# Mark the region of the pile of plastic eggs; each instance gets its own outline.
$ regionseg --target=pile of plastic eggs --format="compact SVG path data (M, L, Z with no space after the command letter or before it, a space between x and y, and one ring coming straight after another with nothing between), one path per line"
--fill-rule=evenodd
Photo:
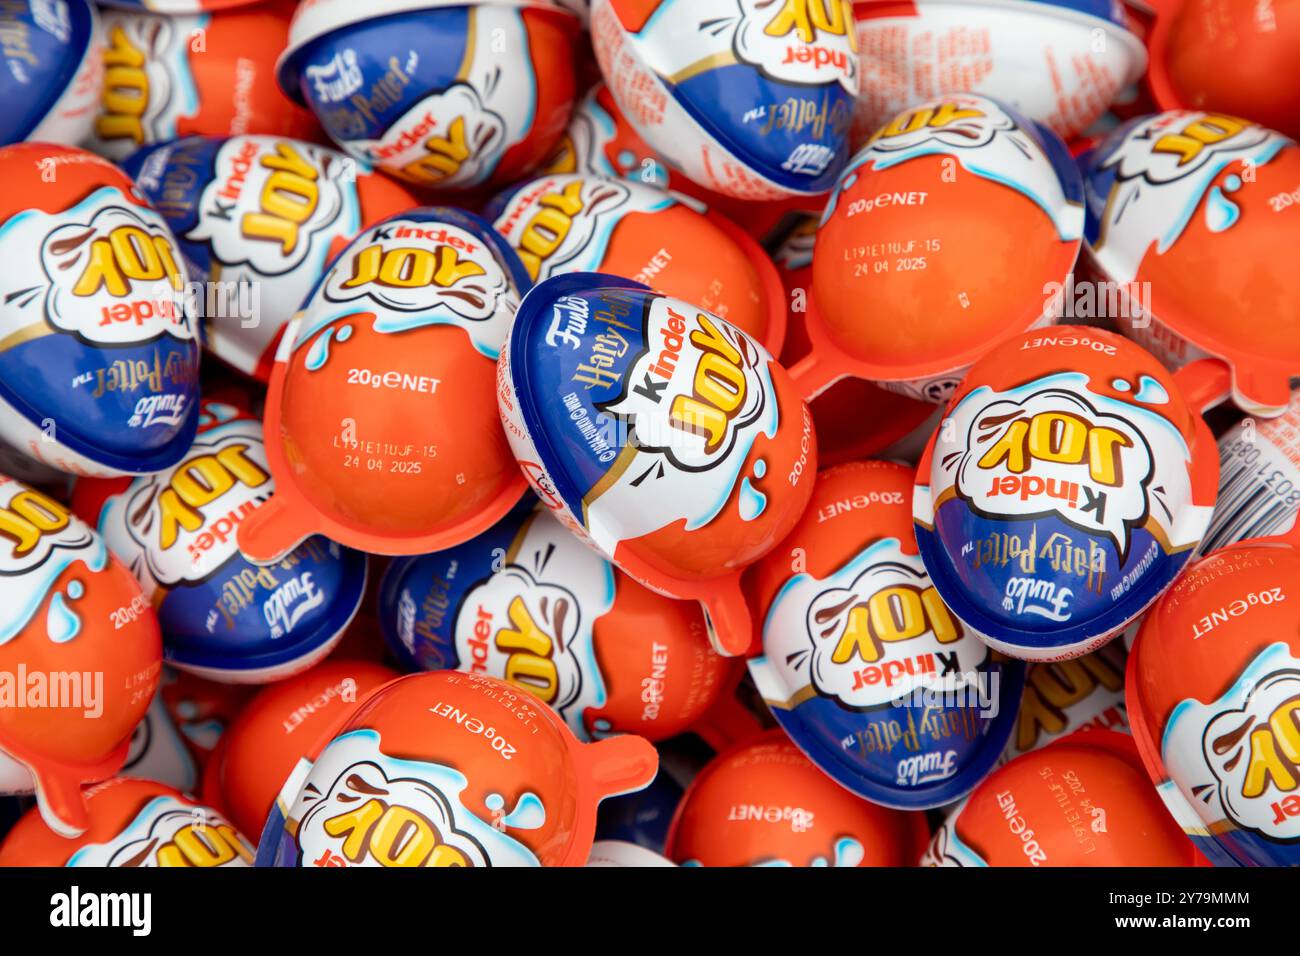
M0 603L0 866L1021 866L1274 865L1300 862L1300 371L1300 3L1245 0L856 0L111 0L29 0L0 13Z

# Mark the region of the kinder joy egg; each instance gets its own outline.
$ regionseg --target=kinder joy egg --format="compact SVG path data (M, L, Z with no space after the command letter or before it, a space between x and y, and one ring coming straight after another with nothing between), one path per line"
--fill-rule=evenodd
M1213 518L1201 550L1206 553L1241 540L1286 533L1294 529L1300 508L1300 391L1296 391L1282 416L1258 421L1248 417L1229 428L1218 440L1220 467L1219 491Z
M676 865L657 853L635 844L618 841L602 840L595 843L585 866L590 867L641 868L646 867L671 867Z
M719 754L693 781L672 822L664 855L683 866L777 866L808 867L911 866L921 852L929 833L923 813L895 810L864 800L834 782L804 756L777 728Z
M213 354L245 374L268 380L280 334L324 272L335 244L354 237L361 229L417 203L407 190L352 158L325 147L275 136L237 136L229 138L189 137L137 151L124 165L141 190L170 223L193 280L210 283L197 305L205 320L205 345Z
M443 671L403 677L373 692L313 761L302 761L282 791L259 846L258 864L293 867L397 866L401 867L576 866L585 862L592 847L598 801L607 796L639 789L654 777L658 760L652 744L629 734L589 744L580 744L556 712L539 704L532 695L495 678Z
M580 273L554 277L538 285L524 300L500 356L498 400L507 438L529 482L562 523L635 579L664 595L703 602L715 648L730 657L744 652L751 642L752 624L740 586L740 572L773 548L792 529L808 500L816 467L816 441L809 412L796 395L786 372L746 333L696 306L654 292L639 283L609 275Z
M283 336L270 386L266 415L269 467L277 482L277 495L239 526L239 549L256 563L277 560L317 531L344 545L381 554L416 554L458 545L495 524L519 499L525 488L492 408L495 361L529 278L508 244L480 217L448 208L420 208L394 216L363 232L337 256Z
M917 552L909 508L913 469L888 462L860 462L820 472L806 513L785 541L756 566L753 579L756 613L761 617L762 654L748 661L756 688L789 738L829 777L866 800L901 809L926 809L947 804L969 792L992 769L1015 726L1017 706L1024 682L1024 665L995 653L953 617L934 588Z
M131 573L109 553L100 537L54 499L0 475L0 629L0 793L36 793L42 818L63 837L84 832L89 821L80 785L110 777L124 764L133 731L145 714L156 687L162 660L157 619Z
M230 405L204 402L197 437L187 456L174 468L134 479L81 480L72 501L79 515L96 525L111 551L133 571L157 613L164 639L164 657L169 664L209 679L237 683L269 683L308 668L331 652L355 614L365 592L366 556L319 536L306 540L277 563L259 567L246 560L236 547L236 529L274 494L260 422Z
M1294 54L1300 41L1300 5L1293 0L1278 0L1263 7L1252 0L1149 0L1156 14L1150 40L1151 66L1146 80L1160 110L1186 109L1209 110L1247 117L1293 138L1300 137L1300 119L1294 106L1300 90L1300 62Z
M1300 181L1300 146L1283 135L1241 119L1204 112L1168 112L1128 122L1080 160L1084 168L1088 210L1087 232L1091 257L1127 307L1118 310L1124 330L1172 367L1208 354L1225 359L1233 369L1233 399L1249 413L1272 418L1286 409L1290 396L1290 379L1300 374L1300 279L1294 267L1294 251L1300 244L1300 205L1287 197Z
M1134 867L1203 865L1203 859L1166 811L1146 779L1132 737L1111 731L1096 730L1071 735L1016 759L994 772L951 814L935 834L922 859L921 866L1000 867Z
M970 92L999 99L1067 140L1082 133L1102 116L1123 90L1137 81L1147 65L1146 50L1125 5L1111 0L1047 0L1031 4L1001 0L857 0L854 6L863 85L857 101L856 129L863 139L909 105L938 96Z
M1076 659L1052 662L1037 662L1029 665L1015 730L1001 759L1007 761L1079 730L1097 728L1127 733L1129 729L1124 693L1124 673L1126 657L1124 642L1116 640L1092 653Z
M78 475L144 474L174 465L190 445L197 423L199 345L186 303L187 276L169 227L118 168L81 150L41 144L23 144L0 148L0 263L0 437L38 461Z
M812 352L791 370L806 396L814 396L846 375L874 381L915 398L942 403L972 364L1002 338L1051 322L1049 288L1060 287L1071 273L1082 241L1083 196L1079 173L1059 137L990 98L963 94L932 100L902 112L877 131L844 171L827 206L817 234L811 296L806 321Z
M277 66L280 88L313 111L328 133L346 152L403 180L426 188L465 189L514 181L542 161L562 134L574 97L574 42L579 31L578 17L546 0L387 0L379 4L358 4L351 0L316 0L300 5L291 25L289 43Z
M105 46L103 86L88 148L119 161L140 147L191 135L225 136L263 133L313 139L320 130L311 114L285 97L269 79L276 58L286 45L293 6L292 0L275 0L252 9L229 12L166 15L106 9L102 14Z
M497 525L459 547L416 558L397 559L389 567L380 592L381 620L390 649L409 670L459 669L501 678L531 693L558 712L581 741L630 732L655 741L683 732L700 720L732 688L734 665L711 650L703 616L697 603L670 600L635 583L565 529L554 516L530 496Z
M0 101L6 105L0 120L0 145L29 140L48 143L78 144L90 133L103 74L103 53L95 7L87 0L69 0L59 5L44 3L12 3L0 15L0 27L7 39L0 54Z
M86 789L89 827L75 839L69 839L49 828L36 811L29 812L13 829L0 847L0 867L247 867L253 863L253 847L219 812L193 802L171 787L150 781L116 778Z
M282 785L300 759L310 756L356 709L369 692L399 676L396 672L374 663L332 658L302 674L266 687L243 708L222 737L203 774L202 800L226 813L239 831L260 835Z
M918 466L913 512L920 554L938 592L960 621L997 650L1021 659L1053 661L1082 656L1114 638L1167 588L1191 557L1210 521L1218 474L1213 438L1198 412L1227 393L1227 369L1218 362L1196 363L1173 377L1146 351L1113 332L1078 326L1061 326L1008 339L974 366L958 390Z
M1230 545L1196 561L1146 618L1130 655L1127 674L1127 698L1133 733L1149 774L1174 817L1207 857L1219 865L1294 866L1300 858L1300 697L1297 693L1300 622L1296 596L1300 591L1300 552L1294 530L1283 538L1257 539Z
M577 174L554 174L527 182L495 200L488 212L496 228L514 248L534 282L573 272L597 272L622 276L653 286L657 291L698 304L754 337L773 353L779 353L785 331L786 305L783 288L774 266L757 242L727 219L681 197L641 183Z
M847 160L853 109L860 83L851 0L739 0L594 0L590 26L595 54L615 101L641 138L698 185L738 199L759 200L827 193Z

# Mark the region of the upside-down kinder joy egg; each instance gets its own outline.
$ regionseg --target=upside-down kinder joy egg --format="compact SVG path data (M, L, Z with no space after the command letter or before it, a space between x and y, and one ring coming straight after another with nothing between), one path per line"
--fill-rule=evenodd
M1084 212L1081 176L1059 137L990 98L959 94L912 106L881 127L845 169L827 206L817 233L811 296L805 321L812 350L791 372L806 397L812 397L846 375L871 380L915 398L943 402L971 365L1000 339L1051 322L1052 290L1068 281L1082 242Z
M758 0L594 0L590 25L594 52L613 97L639 136L685 175L710 190L740 199L759 200L825 193L830 189L849 155L849 137L860 72L851 0L776 3Z
M253 863L253 847L219 812L191 801L169 786L150 781L114 777L85 791L90 826L74 840L53 831L35 810L29 812L0 844L0 867L248 867Z
M331 734L350 716L371 691L400 676L395 671L377 664L334 657L300 674L264 688L241 711L221 737L202 775L202 801L226 814L240 832L260 836L280 790L301 758L312 756Z
M856 131L864 138L909 105L939 96L962 93L986 94L1009 104L1026 117L1047 126L1067 140L1086 131L1143 72L1148 58L1131 12L1123 3L1106 0L1046 0L1029 4L1012 0L856 0L854 7L863 85L857 101Z
M149 473L175 464L188 448L197 425L199 341L187 306L187 275L169 227L118 168L82 150L43 144L18 144L0 149L0 262L0 437L40 462L77 474L106 475Z
M238 542L243 553L256 562L275 561L317 531L344 545L380 554L417 554L459 545L498 521L526 490L493 408L495 362L529 278L511 248L483 219L450 208L423 208L396 215L362 233L339 254L281 340L265 413L268 458L278 493L239 526Z
M242 135L228 138L188 137L138 151L123 165L141 190L170 223L193 280L210 283L196 303L204 320L204 343L209 351L239 371L265 381L269 376L280 334L324 272L335 244L351 238L364 228L395 213L418 204L406 189L356 160L329 148L278 136Z
M479 675L443 671L403 677L375 690L313 760L302 760L282 790L259 844L258 865L297 867L396 866L400 867L575 866L586 862L593 842L598 802L605 797L640 789L654 777L659 760L653 746L639 736L623 735L588 744L579 743L556 712L507 682Z
M1085 171L1089 254L1119 299L1120 327L1172 367L1207 354L1225 359L1233 369L1233 400L1248 413L1269 417L1281 414L1290 399L1290 379L1300 375L1300 277L1295 268L1295 251L1300 245L1300 203L1292 195L1300 181L1300 146L1283 135L1243 119L1219 114L1175 111L1130 121L1079 160Z
M651 286L664 293L699 305L748 333L773 354L779 354L785 333L787 306L779 275L761 245L729 220L682 197L635 181L577 174L553 174L522 183L496 199L487 211L496 228L514 248L534 282L573 272L596 272L623 276Z
M772 549L794 525L809 499L816 467L816 440L809 411L797 397L787 374L752 337L700 308L615 276L580 273L554 277L535 287L522 304L499 360L498 400L507 438L530 484L560 521L639 582L672 597L698 600L704 605L714 648L726 655L742 654L751 645L752 621L740 585L741 571Z
M1300 393L1293 390L1291 403L1280 417L1260 420L1247 416L1222 433L1218 442L1220 462L1219 492L1212 521L1203 541L1202 552L1207 553L1237 541L1286 533L1294 529L1300 508Z
M699 773L688 789L672 821L664 856L683 866L776 866L809 867L912 866L920 854L930 833L923 813L891 809L864 800L831 780L777 728L723 751Z
M865 800L900 809L927 809L950 803L972 790L995 765L1014 729L1026 667L993 651L953 617L931 583L917 551L909 507L914 471L903 465L874 461L842 465L819 474L806 512L789 536L757 565L752 579L756 615L761 617L762 655L748 661L758 691L789 738L830 778Z
M665 598L639 585L578 539L530 495L493 528L459 547L421 557L396 559L388 568L380 591L381 624L391 651L410 670L456 669L501 678L528 692L557 711L580 740L598 739L617 733L636 733L654 742L688 730L724 701L740 677L738 664L714 653L699 604Z
M132 734L153 698L161 666L161 642L156 617L128 569L110 555L101 538L59 502L0 475L0 675L0 793L36 793L42 818L64 837L85 831L89 821L80 785L113 776L126 759Z
M1091 653L1075 659L1051 662L1036 662L1028 666L1015 731L1008 742L1001 760L1007 761L1080 730L1098 728L1128 734L1129 728L1124 692L1124 680L1126 653L1123 640L1115 640Z
M1295 107L1300 88L1300 59L1295 56L1300 40L1300 5L1293 0L1275 0L1263 6L1255 0L1146 0L1156 11L1149 43L1151 63L1145 80L1160 110L1193 109L1221 112L1251 119L1293 138L1300 138L1300 116Z
M1300 858L1300 610L1300 537L1294 529L1284 536L1244 541L1223 547L1194 563L1146 617L1130 655L1127 676L1127 699L1133 734L1148 771L1172 815L1207 857L1218 865L1293 866Z
M159 617L167 663L209 679L238 683L267 683L311 667L333 649L361 604L367 573L366 556L319 536L309 538L275 564L256 566L242 557L236 544L237 528L275 493L259 421L231 405L204 402L197 437L187 456L175 468L134 479L81 479L72 499L78 515L96 527L113 553L134 572Z
M1076 658L1115 637L1157 598L1189 560L1208 526L1217 486L1218 460L1211 433L1198 413L1228 392L1227 368L1217 361L1198 362L1171 376L1151 354L1114 332L1077 326L1060 326L1008 339L975 365L956 393L918 466L913 508L919 551L936 589L959 620L997 650L1031 661Z
M313 111L329 135L344 151L405 181L428 188L465 189L514 181L542 161L562 134L574 98L574 53L579 24L576 16L546 0L391 0L366 6L350 0L317 0L300 5L291 26L288 46L278 63L278 80L284 92Z
M0 120L0 146L25 140L73 145L81 143L92 127L103 74L102 48L99 23L94 4L86 0L67 0L63 4L17 3L8 5L0 16L0 26L6 39L0 54L0 101L6 105Z
M266 133L298 138L318 138L319 127L310 113L284 96L271 79L274 63L288 39L293 0L275 0L244 11L164 15L122 10L102 11L104 35L104 81L88 149L120 161L140 147L190 135L225 136Z
M968 867L1176 867L1205 865L1205 860L1181 831L1147 781L1132 737L1106 729L1078 732L1018 758L991 774L946 820L936 832L920 863L925 866Z

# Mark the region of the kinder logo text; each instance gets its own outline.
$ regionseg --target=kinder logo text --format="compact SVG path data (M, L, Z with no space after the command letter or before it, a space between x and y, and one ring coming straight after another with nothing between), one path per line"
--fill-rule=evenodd
M194 337L185 305L187 281L166 224L153 210L116 205L113 191L103 190L77 209L56 218L35 214L51 222L47 233L38 241L38 271L27 275L43 275L46 282L45 304L48 321L58 329L100 344L121 345L148 341L163 334L186 340Z
M851 0L740 0L741 16L735 35L735 53L740 62L752 64L776 80L810 85L832 82L841 82L847 91L856 95L858 63L856 30Z
M627 377L627 392L602 410L628 421L640 451L661 453L679 470L699 471L715 467L729 456L739 434L759 419L770 401L764 375L765 360L760 350L744 333L677 300L659 298L652 303L646 323L646 352L638 358Z
M627 207L633 195L632 186L612 180L592 179L577 176L558 176L547 178L521 192L497 221L496 228L510 241L533 279L539 282L572 264L571 268L593 267L597 264L584 256L592 245L599 228ZM663 206L663 196L657 193L648 203L642 202L638 206Z
M1025 519L1055 515L1081 530L1109 535L1122 559L1129 550L1129 527L1144 524L1149 513L1147 486L1155 470L1150 447L1140 432L1125 418L1098 411L1082 396L1063 389L1046 389L1018 399L992 392L967 401L953 413L957 434L966 434L966 449L957 467L956 490L977 512L994 518Z
M215 257L224 267L247 265L263 276L277 276L299 268L318 245L334 235L331 228L350 204L345 193L353 189L350 182L356 172L356 162L325 149L266 136L247 136L227 140L215 158L213 179L205 188L198 207L203 211L198 223L186 238L210 244Z
M368 299L389 309L409 313L446 310L463 319L477 323L494 317L501 303L517 304L505 273L480 238L451 224L397 220L370 230L363 239L353 244L332 270L324 286L324 297L330 301L347 302Z

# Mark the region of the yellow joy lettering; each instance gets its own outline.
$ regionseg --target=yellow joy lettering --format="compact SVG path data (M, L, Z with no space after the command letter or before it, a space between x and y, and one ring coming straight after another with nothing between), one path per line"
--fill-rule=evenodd
M91 296L102 290L115 297L125 297L131 293L131 281L167 281L175 291L183 290L183 282L169 241L164 236L155 236L135 225L123 225L112 230L107 236L91 241L87 265L72 290L76 296Z
M386 250L377 244L362 249L354 258L352 275L343 284L343 288L355 288L371 283L394 288L418 288L434 285L445 288L453 286L464 279L484 275L486 271L472 260L461 258L456 250L444 244L433 250L416 247L400 247Z
M14 557L21 557L29 553L37 544L43 534L57 533L68 525L71 515L62 505L45 495L33 490L26 490L14 496L8 507L0 510L0 535L13 542Z
M261 190L259 211L247 213L241 219L242 233L252 239L277 242L286 256L292 254L298 243L300 227L314 214L319 202L318 170L290 143L279 142L273 153L263 156L259 163L271 172Z
M784 0L782 7L775 17L770 21L764 31L769 36L780 37L795 31L803 42L810 43L815 40L818 31L838 35L846 35L852 22L850 0Z
M200 509L218 499L238 483L250 488L259 487L269 479L267 473L245 453L250 449L245 443L226 447L214 455L200 455L183 463L175 472L168 487L159 495L160 527L160 548L167 549L174 545L182 529L194 533L202 527L203 517Z
M1166 134L1157 139L1152 149L1154 153L1172 154L1178 156L1178 165L1182 166L1196 159L1203 149L1229 139L1251 125L1246 121L1220 114L1211 114L1197 119L1177 132Z
M979 467L989 469L1001 465L1014 474L1024 473L1035 459L1054 463L1077 464L1087 461L1090 477L1101 484L1116 486L1123 482L1121 450L1132 446L1132 442L1126 435L1109 427L1092 425L1085 420L1070 413L1050 411L1036 414L1029 419L1020 418L1010 423L1002 435L979 459Z
M584 183L579 179L565 185L561 190L544 195L539 201L539 209L526 226L516 249L531 275L535 280L540 273L542 263L556 251L570 233L574 218L583 208L581 193Z
M923 590L907 585L899 585L880 590L871 596L866 603L855 606L849 613L845 629L830 657L837 664L849 663L855 656L868 663L874 663L883 656L884 644L910 640L931 632L941 644L951 643L961 636L955 625L947 608L932 587Z
M435 184L455 174L469 157L464 117L457 117L448 127L447 136L430 136L424 144L429 153L403 167L403 171L419 181Z
M1247 798L1260 797L1271 784L1284 792L1295 790L1300 781L1296 778L1300 767L1300 697L1294 697L1277 706L1270 715L1267 722L1253 729L1249 738L1250 758L1242 788L1242 795Z
M940 129L958 121L985 116L982 111L968 107L963 107L951 102L945 102L933 107L926 107L910 110L897 116L873 135L869 141L874 141L881 138L909 134L925 128Z
M558 671L551 657L553 646L552 637L535 622L527 606L521 597L516 596L511 601L507 611L511 627L498 630L495 639L498 649L508 654L505 675L506 680L527 690L548 704L554 700L558 691Z
M130 139L137 144L143 144L145 137L141 120L149 104L149 82L144 68L145 58L142 52L133 45L122 28L115 25L109 32L109 41L103 57L105 69L101 97L101 113L96 119L96 131L102 139Z
M719 448L725 438L730 420L744 404L748 385L742 364L743 356L739 350L705 314L697 314L697 328L690 333L690 341L703 351L693 377L693 395L676 395L670 407L670 424L678 429L705 437L705 451L710 453Z
M159 847L155 854L159 867L184 867L209 868L223 865L238 857L251 864L252 856L236 832L227 825L211 826L190 824L180 829L169 842Z
M323 825L325 832L334 837L345 836L342 848L343 855L353 863L359 863L368 854L384 867L415 867L426 866L449 867L470 865L467 857L460 850L441 842L438 832L431 822L421 814L404 806L388 805L373 797L361 806L327 819Z

